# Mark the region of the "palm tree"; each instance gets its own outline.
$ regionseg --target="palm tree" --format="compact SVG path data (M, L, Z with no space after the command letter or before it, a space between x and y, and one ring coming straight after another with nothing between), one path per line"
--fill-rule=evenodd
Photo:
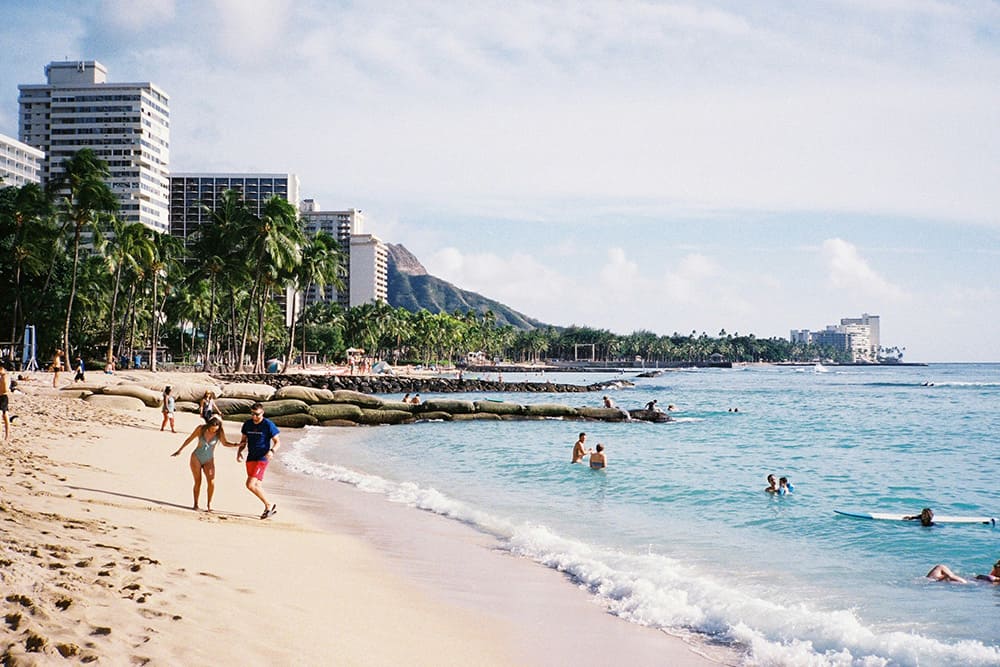
M77 276L79 267L80 242L83 228L95 226L102 214L115 212L118 208L118 200L105 181L110 175L107 164L98 158L92 149L84 148L65 160L63 164L65 172L55 181L61 192L60 213L66 229L73 227L73 260L70 289L67 302L63 333L63 347L68 367L70 358L70 327L77 288Z
M249 263L253 278L250 303L258 306L258 349L254 367L255 372L263 372L264 340L264 306L273 288L291 280L291 272L300 261L303 233L294 206L275 195L265 202L261 216L248 216L244 235ZM244 322L239 361L239 365L242 370L249 330L250 308Z
M203 210L209 217L210 223L201 226L196 236L192 253L199 261L196 272L210 279L210 304L208 316L204 369L210 373L214 368L213 360L215 313L218 297L219 281L227 277L235 279L245 274L246 266L241 250L243 246L243 232L251 215L239 193L233 189L222 192L217 208L213 209L203 205Z
M58 236L49 216L50 206L43 190L36 184L30 183L18 188L12 187L3 189L0 204L0 235L11 242L7 249L13 266L13 298L10 341L15 341L23 319L22 289L24 277L40 277L45 267L47 258L56 256L54 244ZM15 358L15 345L10 346L10 360Z
M176 237L165 234L156 234L153 240L153 260L149 267L152 278L152 320L150 368L152 372L157 372L157 352L159 333L159 326L166 297L169 291L169 282L164 292L163 301L158 300L158 281L161 276L166 279L177 269L179 261L184 251L182 242Z
M342 291L345 287L342 279L343 271L343 258L339 249L339 245L334 237L324 232L320 232L302 247L300 262L293 272L293 285L295 292L307 292L311 286L315 286L318 295L322 295L325 287L329 284ZM282 372L287 372L294 348L294 338L297 316L296 311L298 303L297 295L293 295L291 302L291 310L288 347ZM304 323L302 321L302 365L305 366L306 347Z
M114 353L117 305L120 294L123 275L127 269L134 271L142 264L149 263L153 249L149 229L140 223L127 224L116 216L109 216L108 221L112 237L106 246L105 257L109 270L114 273L114 281L111 306L108 313L108 334L107 357L109 361L114 360Z

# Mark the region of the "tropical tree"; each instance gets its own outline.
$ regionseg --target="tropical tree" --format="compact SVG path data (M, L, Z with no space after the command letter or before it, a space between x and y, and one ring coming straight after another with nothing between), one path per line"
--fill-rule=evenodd
M317 294L322 295L329 284L342 291L345 287L343 280L343 258L335 238L324 232L319 232L302 247L299 264L292 271L292 286L296 293L300 292L305 293L314 285ZM282 372L286 372L291 361L293 352L298 300L297 295L291 297L291 310L288 337L288 347ZM302 365L305 366L306 345L304 322L302 322Z
M81 236L85 228L95 229L102 215L115 212L118 208L118 200L105 181L111 175L107 165L92 149L84 148L68 158L63 163L64 172L55 181L60 194L59 211L65 230L73 230L73 257L70 288L67 301L63 333L63 346L68 368L70 357L70 330L79 269Z

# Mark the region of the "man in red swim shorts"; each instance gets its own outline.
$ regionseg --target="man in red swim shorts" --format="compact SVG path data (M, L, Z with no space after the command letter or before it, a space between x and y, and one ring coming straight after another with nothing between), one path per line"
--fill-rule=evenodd
M243 423L242 436L237 453L237 461L242 462L244 449L248 449L246 464L247 473L246 488L264 503L264 511L260 518L265 519L277 513L276 505L271 505L264 494L262 486L263 478L267 465L280 445L278 436L280 431L274 423L264 417L264 407L258 402L251 407L251 419Z

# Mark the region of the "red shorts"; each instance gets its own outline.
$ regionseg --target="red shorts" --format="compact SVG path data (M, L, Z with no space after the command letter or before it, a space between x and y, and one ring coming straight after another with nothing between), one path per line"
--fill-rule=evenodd
M261 460L257 461L246 461L246 468L248 477L256 478L261 481L263 480L265 470L268 464L268 460Z

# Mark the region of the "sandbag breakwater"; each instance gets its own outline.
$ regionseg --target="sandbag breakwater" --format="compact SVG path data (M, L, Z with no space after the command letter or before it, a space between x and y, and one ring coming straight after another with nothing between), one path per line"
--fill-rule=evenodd
M263 405L266 416L281 427L383 425L403 424L421 421L513 420L556 419L616 422L630 420L660 422L671 420L662 412L586 406L576 407L552 403L526 405L496 400L430 399L418 404L406 403L352 390L319 388L297 385L288 385L278 388L259 383L230 383L219 386L205 385L172 387L178 411L199 413L198 399L207 391L215 392L215 404L225 420L241 422L249 419L251 406L258 401ZM109 407L126 410L160 407L163 385L153 383L66 387L66 391L75 393L77 397Z
M334 390L343 389L369 394L420 393L469 393L488 392L571 393L592 392L633 385L629 380L619 379L583 385L547 382L511 382L493 381L474 378L454 378L401 376L384 374L380 375L329 375L307 374L241 374L214 374L213 377L223 382L264 384L279 388L287 386L301 386Z

